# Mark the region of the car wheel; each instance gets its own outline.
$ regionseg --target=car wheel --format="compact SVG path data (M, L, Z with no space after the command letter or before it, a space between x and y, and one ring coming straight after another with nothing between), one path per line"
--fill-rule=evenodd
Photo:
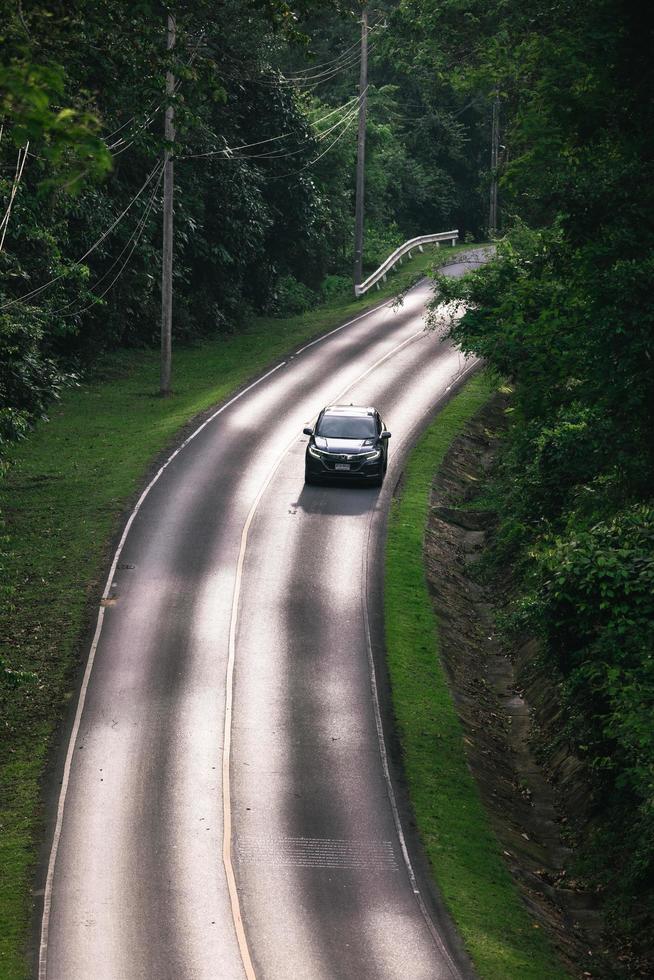
M305 485L317 485L317 481L313 475L305 468Z

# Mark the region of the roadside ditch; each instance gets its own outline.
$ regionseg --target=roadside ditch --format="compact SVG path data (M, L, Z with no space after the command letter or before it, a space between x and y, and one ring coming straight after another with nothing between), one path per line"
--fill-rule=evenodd
M591 799L581 761L563 744L542 763L537 747L543 742L554 742L561 726L561 710L555 684L541 663L537 641L530 637L508 650L496 630L496 616L510 601L512 585L510 571L488 585L474 568L489 545L497 520L495 512L474 507L483 485L493 467L506 418L507 396L497 392L456 437L439 467L431 487L424 550L428 586L437 619L441 659L463 731L467 763L475 781L507 867L537 928L543 928L571 976L590 978L615 976L603 955L603 922L597 895L576 880L571 869L574 855L565 832L568 822L582 823Z

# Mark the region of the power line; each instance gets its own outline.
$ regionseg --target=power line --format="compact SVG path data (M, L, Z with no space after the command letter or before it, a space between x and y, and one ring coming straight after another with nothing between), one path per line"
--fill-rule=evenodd
M238 156L241 150L249 149L292 137L297 138L297 133L287 132L270 138L238 146L225 146L219 150L209 151L202 153L185 155L179 158L183 160L223 155L227 159L255 159L259 157L268 156L268 154L255 154L244 156ZM311 124L315 126L330 118L339 112L345 112L346 116L351 112L353 102L358 107L361 97L354 96L347 103L329 112L315 120L311 120ZM319 134L317 138L321 139L330 132L332 128ZM299 151L293 151L292 155L282 152L277 156L294 155Z
M264 153L247 155L235 155L225 158L231 161L250 160L269 160L273 161L297 155L306 152L307 146L305 145L293 151L273 151L268 153ZM327 130L320 134L315 138L317 142L321 142L336 129L340 127L345 123L349 123L358 111L358 103L341 119Z
M344 116L326 130L319 133L315 138L317 142L322 142L336 129L349 122L358 112L360 102L362 97L360 97L352 108L348 110ZM250 159L267 158L278 159L284 157L297 155L305 151L306 147L301 147L300 149L289 152L262 154L258 156L254 155ZM236 157L233 159L245 159L242 157Z
M150 127L163 107L163 102L160 102L150 113L142 124L135 132L128 134L127 139L121 138L107 147L114 158L124 152L132 146L139 134ZM181 85L181 80L178 80L174 87L174 94ZM115 152L111 152L116 147L120 147ZM133 115L132 121L137 118ZM120 144L126 144L121 147Z
M337 57L326 62L320 63L317 65L312 66L312 69L327 67L339 61L351 51L357 48L357 58L360 45L360 40L358 39L354 43L347 48ZM376 24L368 30L369 34L378 28L378 24ZM289 77L295 74L301 74L301 72L290 72L286 75Z
M368 68L368 7L365 3L362 8L361 31L360 85L361 99L358 123L355 205L354 264L354 288L362 282L364 222L365 153L367 100L366 95L368 88L367 74Z
M303 172L323 158L339 141L346 132L350 130L353 122L357 118L357 114L352 115L347 124L338 135L323 152L302 167L295 171L280 175L272 175L267 179L272 180L282 179L294 176Z
M159 102L154 109L150 108L143 124L133 133L127 135L128 142L122 137L112 144L108 144L107 148L111 151L120 146L121 143L126 144L111 154L114 157L119 155L133 145L134 142L139 133L150 127L163 106L163 102ZM193 63L197 55L205 35L203 31L199 36L191 53L184 67L189 68ZM128 121L103 138L105 143L110 139L137 119L137 115L132 115ZM175 93L182 83L182 79L178 79L174 85L173 93Z
M313 66L306 70L304 69L293 72L284 73L284 77L289 81L293 81L295 76L309 79L313 76L318 77L319 74L325 74L325 72L317 72L317 69L322 68L328 69L332 66L337 66L339 62L350 62L355 63L359 60L360 54L360 38L343 51L336 57L328 61ZM366 29L366 33L368 37L375 32L379 30L382 25L380 16L373 25ZM354 55L349 53L354 51Z
M270 84L289 83L306 79L310 81L321 75L328 74L333 70L331 66L336 66L336 72L341 63L348 62L357 63L359 56L358 48L361 42L357 41L344 50L340 55L328 61L315 65L308 69L302 69L295 72L281 73L276 74L272 71L258 73L257 80L262 81L268 73ZM232 57L225 52L220 52L220 58L225 59L238 66L245 65L250 68L257 68L257 65L250 64L249 66L241 60ZM369 30L370 34L379 27L378 22ZM358 49L354 55L349 54L354 49ZM324 68L329 70L325 72L317 70Z
M226 78L238 82L246 81L274 88L287 87L309 92L340 74L353 68L358 64L359 54L357 53L344 61L341 65L327 71L314 75L307 74L293 77L287 77L280 73L276 75L272 73L264 74L262 73L245 78L227 70L213 57L212 59L215 63L222 78ZM370 44L370 51L375 46ZM236 63L236 59L229 59Z
M102 243L126 215L154 178L162 164L159 160L140 188L125 208L111 224L80 258L73 262L67 270L38 287L0 306L0 312L8 309L17 303L25 301L34 297L65 277L72 269L78 266Z
M309 72L303 75L289 76L282 74L278 77L271 76L271 83L276 84L294 86L305 82L309 85L318 84L334 77L344 71L348 70L358 64L360 55L357 51L346 59L333 67L314 74Z
M137 225L132 236L125 246L116 260L98 282L96 286L103 280L116 265L131 243L132 244L127 257L114 277L106 288L100 293L96 293L90 303L71 313L61 313L65 317L78 316L93 308L116 284L125 270L129 261L142 237L148 222L157 192L160 186L163 175L163 164L158 180L147 204L146 208ZM60 313L57 309L54 313ZM72 302L67 305L72 306Z
M12 209L13 205L22 177L23 172L29 149L29 139L24 148L19 149L17 158L16 169L9 201L4 215L0 224L0 229L2 233L0 240L0 251L2 251Z
M132 115L128 120L111 132L105 135L100 137L106 144L108 140L113 138L116 134L120 132L125 128L132 122L137 119L137 115Z
M160 164L160 173L152 193L146 205L144 212L136 226L132 235L121 251L118 257L95 284L96 288L109 274L119 261L131 244L128 255L116 275L103 291L94 295L94 299L87 305L72 312L62 312L72 305L73 301L59 310L53 311L52 315L61 315L65 317L71 317L80 315L90 309L110 291L123 273L145 230L163 175L163 164Z

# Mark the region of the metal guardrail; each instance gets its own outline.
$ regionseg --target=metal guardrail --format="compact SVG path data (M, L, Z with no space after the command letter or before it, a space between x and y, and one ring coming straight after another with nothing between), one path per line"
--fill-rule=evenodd
M361 284L355 284L354 288L355 296L359 297L365 293L381 279L385 281L388 273L399 260L401 265L402 257L407 254L412 258L412 252L415 248L422 252L425 244L435 243L439 246L441 241L450 241L454 246L458 239L458 228L451 231L417 237L407 241L392 253L377 270L373 273Z

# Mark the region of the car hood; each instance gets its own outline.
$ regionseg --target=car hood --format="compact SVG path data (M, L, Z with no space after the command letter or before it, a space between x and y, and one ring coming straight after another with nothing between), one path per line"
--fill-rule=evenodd
M373 438L359 439L340 439L317 436L315 438L315 445L320 450L336 454L352 455L369 452L375 447L377 441Z

